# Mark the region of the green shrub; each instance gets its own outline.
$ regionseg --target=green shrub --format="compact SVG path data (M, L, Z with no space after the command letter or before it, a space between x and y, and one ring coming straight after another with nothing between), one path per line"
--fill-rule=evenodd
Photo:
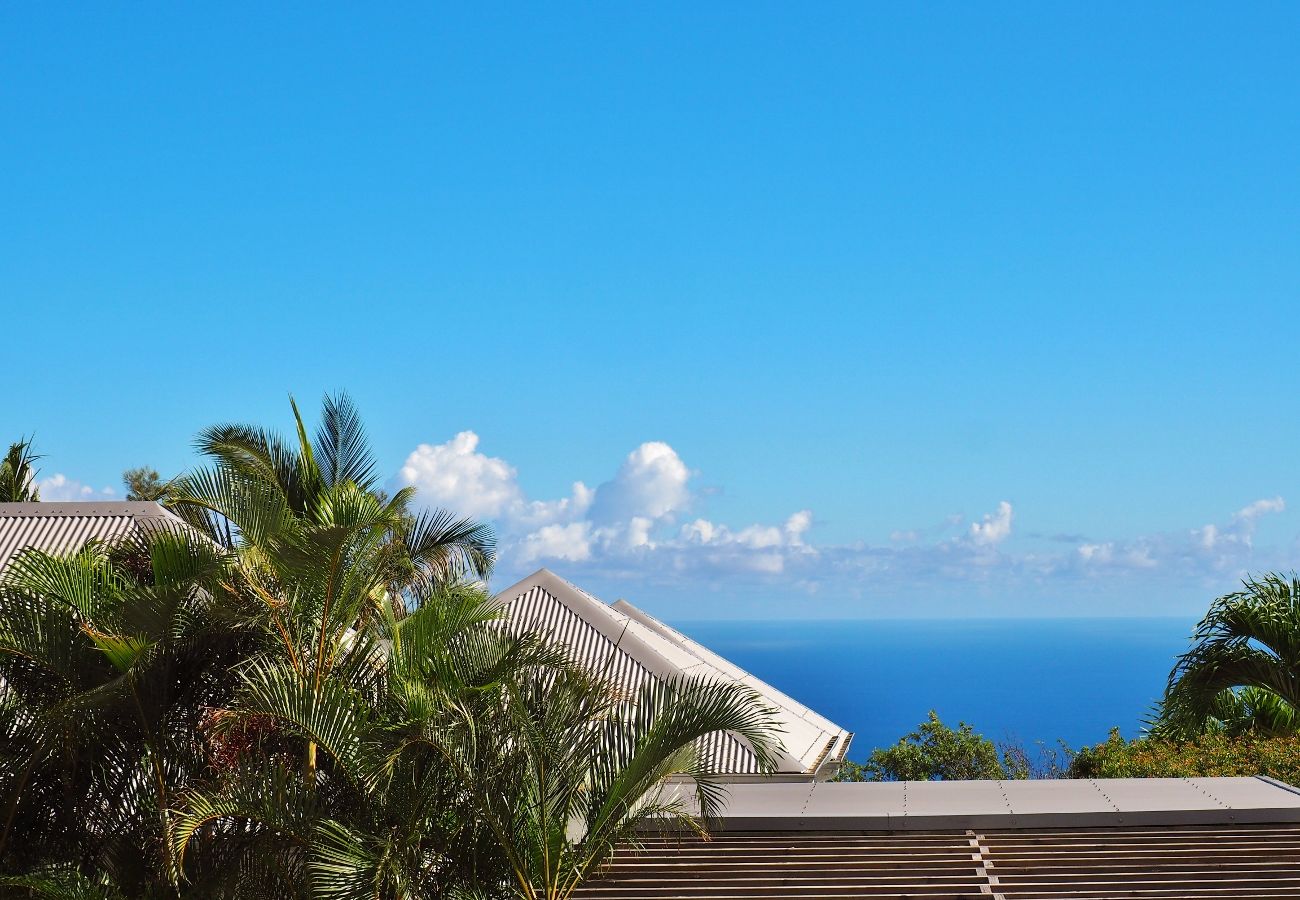
M999 752L998 746L962 721L956 730L943 723L932 709L926 721L891 747L875 749L864 764L845 761L835 781L952 780L1028 778L1030 771L1027 755L1014 749Z
M1202 777L1263 775L1293 784L1300 784L1300 736L1271 737L1249 734L1230 736L1221 732L1209 732L1187 740L1144 738L1127 741L1115 729L1104 743L1081 749L1074 757L1069 770L1070 777L1110 778L1117 777Z

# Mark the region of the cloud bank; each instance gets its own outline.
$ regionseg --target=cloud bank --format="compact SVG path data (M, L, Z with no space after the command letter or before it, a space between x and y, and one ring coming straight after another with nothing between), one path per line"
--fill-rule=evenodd
M409 455L399 474L399 483L416 487L423 503L495 521L502 535L502 564L516 570L558 561L624 566L666 560L679 572L715 567L774 573L783 571L790 557L811 552L802 539L813 523L810 510L793 511L781 524L754 524L738 529L691 514L701 506L700 497L691 487L692 472L672 447L662 442L645 442L630 452L610 479L593 488L578 480L568 496L549 501L529 500L520 485L516 468L504 460L479 452L479 436L466 430L441 445L422 444Z
M717 521L708 515L706 493L694 487L695 473L669 444L652 440L631 450L608 479L593 487L576 480L566 496L544 501L527 496L515 465L481 451L479 436L466 430L439 444L422 444L409 454L395 481L415 487L422 503L494 522L500 538L499 574L504 580L519 577L540 566L555 566L578 577L632 578L658 584L760 584L805 593L831 590L860 594L864 587L991 585L1001 588L1071 584L1085 588L1106 581L1160 577L1221 583L1273 562L1258 555L1254 542L1260 520L1286 510L1282 497L1265 498L1249 503L1220 522L1126 540L1097 539L1075 534L1018 534L1016 510L1009 500L996 500L988 512L971 521L957 514L930 528L896 528L887 543L816 541L817 521L811 508L791 510L775 521L738 524Z

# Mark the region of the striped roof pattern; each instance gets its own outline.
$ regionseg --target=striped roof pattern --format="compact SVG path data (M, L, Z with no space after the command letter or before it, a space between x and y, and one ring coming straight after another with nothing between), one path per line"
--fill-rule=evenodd
M731 785L726 806L706 841L667 822L648 823L641 838L617 849L610 862L578 890L577 898L613 900L738 900L751 897L846 898L1076 898L1160 897L1205 900L1212 897L1300 898L1300 789L1270 778L1094 779L787 784L755 783Z
M715 833L709 841L691 835L646 837L638 847L620 848L601 873L580 887L574 897L586 900L647 900L658 897L691 900L740 900L744 898L969 898L973 900L1016 900L1020 898L1179 898L1183 900L1236 897L1300 899L1300 825L1282 824L1045 829L1041 830L966 830L935 832L817 832Z
M807 779L834 775L853 735L623 600L611 606L543 568L500 594L509 622L521 628L549 632L592 668L607 673L625 692L632 693L648 680L688 674L747 684L778 710L784 729L777 769L778 777ZM757 759L747 743L728 732L708 736L704 748L716 771L738 778L761 777Z
M954 782L734 784L709 841L665 822L649 823L640 839L616 849L615 856L576 893L587 900L648 900L656 896L684 900L739 900L743 897L965 897L998 900L1061 897L1164 897L1202 900L1217 897L1300 897L1300 790L1270 778L1116 778Z
M149 501L105 501L88 503L72 502L44 502L0 503L0 571L20 551L27 548L36 548L49 553L65 554L77 551L91 540L110 542L137 535L150 528L162 525L183 525L182 521L157 503Z

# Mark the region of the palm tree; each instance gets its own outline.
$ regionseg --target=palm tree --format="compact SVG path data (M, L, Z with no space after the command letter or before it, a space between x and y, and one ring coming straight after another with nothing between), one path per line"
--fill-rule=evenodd
M511 633L495 621L496 605L471 593L452 603L430 603L396 629L388 666L386 802L407 808L406 786L438 770L461 811L452 846L473 849L472 887L494 897L508 892L528 900L567 898L622 843L634 841L638 829L651 823L701 830L726 797L717 772L703 749L705 736L728 730L751 744L764 771L775 765L777 714L746 686L695 678L648 682L630 696L602 673L585 668L547 636L528 632ZM355 875L372 871L376 854L337 848L330 873L339 882L356 884ZM455 640L445 640L447 623L472 622Z
M285 892L280 873L290 872L320 898L488 897L565 898L623 842L651 819L698 829L724 798L718 778L699 749L702 736L728 729L749 741L766 767L775 749L775 716L747 687L690 679L649 685L628 697L600 676L578 668L564 650L540 635L503 629L495 602L476 588L458 586L428 596L410 616L374 620L387 649L377 683L348 689L339 680L315 699L284 666L258 664L247 669L227 727L249 718L273 721L282 734L318 745L320 781L310 786L274 765L244 764L212 792L191 794L177 828L179 856L205 855L204 871L236 871L268 893Z
M492 561L492 535L482 526L441 513L411 514L409 489L387 497L375 487L374 467L356 411L345 397L328 400L315 440L309 441L296 405L297 447L261 429L230 425L207 429L199 439L215 465L178 481L168 503L217 541L198 541L224 563L210 583L185 587L160 572L146 575L148 585L177 583L176 592L205 596L223 627L245 637L241 655L213 657L212 693L186 706L188 745L154 732L141 751L159 773L152 800L133 798L126 808L156 812L139 840L122 842L119 828L113 840L132 850L112 856L109 872L123 859L174 887L183 879L220 885L227 871L203 868L203 854L182 874L171 829L173 806L210 772L202 740L216 740L220 756L256 730L256 688L283 689L300 711L338 709L338 697L352 698L344 710L365 716L383 665L374 621L395 620L424 588L487 575ZM45 710L38 694L22 702L23 666L31 667L41 648L57 650L54 663L90 665L95 676L69 680L99 698L103 680L130 685L142 660L152 660L161 639L98 621L104 611L144 610L151 604L123 587L123 572L109 564L101 548L91 547L67 561L32 553L14 566L13 596L28 599L3 609L6 660L18 666L12 678L3 674L4 700L14 704L8 758L31 776L0 784L10 797L10 822L0 839L1 854L10 834L32 832L19 826L21 812L41 809L39 786L62 785L62 795L96 807L114 808L105 790L125 784L96 779L106 771L131 780L131 751L91 769L74 765L76 775L30 768L50 756L32 742L68 745L72 761L88 761L67 738L66 729L100 724L96 716L82 718L78 689ZM328 721L315 733L272 732L276 755L266 766L277 779L296 772L309 803L338 802L340 780L317 764L318 745L333 746ZM105 862L99 849L87 857L85 847L116 833L84 816L89 832L71 827L78 819L71 806L52 835L73 834L57 853L57 841L36 842L51 849L53 863L75 859ZM68 646L50 647L47 617L57 614ZM84 743L99 748L117 747L106 719L103 732ZM70 874L57 867L37 873L56 889ZM138 882L113 877L141 896L149 894ZM241 689L245 710L233 712L235 687ZM76 602L63 594L71 583L77 585ZM19 622L26 602L37 610ZM274 788L260 795L264 803L278 795ZM268 787L248 771L240 777ZM105 661L131 669L113 672ZM25 682L35 691L41 680Z
M29 549L10 562L0 583L0 872L21 873L7 883L21 895L174 897L177 868L172 850L173 808L179 795L204 769L200 724L203 709L229 702L229 668L249 653L248 634L232 624L229 611L217 597L227 560L208 542L188 532L164 530L151 534L143 544L91 545L65 558Z
M219 541L237 547L241 591L264 604L268 631L279 655L278 668L263 671L268 678L293 674L308 703L324 703L324 693L335 685L373 678L378 650L371 630L357 627L389 608L401 613L422 595L421 586L454 584L466 577L486 578L494 558L494 542L487 527L442 511L412 514L413 488L401 489L390 498L378 489L374 461L358 412L346 395L325 398L321 423L310 440L296 403L290 401L296 428L297 446L273 433L252 426L224 425L204 429L196 443L215 465L177 481L168 503ZM304 745L304 780L316 781L316 739Z
M385 534L384 575L390 588L400 595L423 583L451 583L463 578L486 579L495 558L495 541L488 527L445 511L413 512L414 488L403 488L389 498L379 487L375 461L359 414L347 394L324 398L321 421L310 438L296 403L290 398L295 430L294 441L256 426L225 424L204 429L196 440L196 448L213 462L210 467L173 481L165 501L170 508L226 546L238 546L250 557L283 543L294 528L328 528L338 509L367 495L383 510L384 521L371 523Z
M233 550L237 561L230 588L260 608L259 624L266 650L239 669L237 697L212 720L216 738L238 746L249 731L270 724L271 751L260 741L209 789L189 797L190 823L177 842L177 854L187 854L186 872L203 874L209 892L225 873L239 873L227 887L235 895L255 884L263 895L288 895L304 890L311 880L309 850L340 821L367 834L382 820L373 769L383 760L375 707L381 701L388 646L407 614L433 596L441 601L465 587L465 578L486 578L493 559L493 541L486 527L442 512L412 513L410 488L389 496L380 490L360 417L347 397L326 398L320 425L311 439L293 400L295 441L250 426L224 425L203 430L196 443L213 464L173 484L167 504ZM428 841L442 832L428 828Z
M391 653L368 656L368 679L357 668L336 668L317 691L280 657L268 656L243 669L237 696L216 725L219 736L239 736L249 723L266 723L275 740L243 745L240 753L213 786L189 795L177 831L176 851L190 871L239 873L231 896L442 896L446 887L467 882L474 848L463 841L474 828L460 790L445 766L426 767L413 760L390 759L395 730L409 705L433 715L454 695L484 689L505 676L529 653L536 657L537 644L503 637L499 629L485 627L495 610L470 588L448 589L407 617L374 618L368 631L383 635ZM442 676L422 689L388 679L389 660L410 642L428 651L430 666ZM312 760L303 759L300 750L312 746ZM354 857L351 866L339 862L344 853ZM204 888L213 892L218 886L210 877ZM300 777L311 765L315 778Z
M1245 581L1243 590L1217 598L1193 634L1193 647L1179 659L1172 672L1152 730L1173 737L1188 736L1208 729L1235 732L1250 730L1271 734L1294 734L1300 724L1300 577L1273 574Z
M775 714L745 687L686 679L647 686L629 697L600 674L583 670L545 635L511 630L480 583L492 564L492 537L482 526L441 513L413 514L410 491L380 492L359 420L346 397L327 399L320 427L310 439L295 406L296 442L247 426L219 426L199 436L213 465L177 481L167 503L203 531L161 532L135 550L92 545L65 559L28 551L10 566L0 590L0 867L0 894L94 897L287 897L348 898L485 897L564 898L647 818L701 828L723 798L719 782L699 748L703 736L729 730L749 742L765 767L774 755Z
M0 502L30 502L39 500L39 492L36 486L34 463L39 457L32 453L30 439L22 439L12 444L0 463Z
M702 747L705 736L727 730L753 746L763 772L773 769L779 727L774 713L751 688L694 677L647 682L633 696L623 696L603 679L569 669L560 673L531 670L500 693L499 703L440 731L436 744L469 789L472 811L488 830L509 869L514 892L526 900L565 900L622 845L633 845L643 827L678 828L702 834L721 810L727 793Z

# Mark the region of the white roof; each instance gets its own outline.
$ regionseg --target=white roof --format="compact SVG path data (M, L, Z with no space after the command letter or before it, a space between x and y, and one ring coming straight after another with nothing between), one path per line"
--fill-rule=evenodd
M580 659L606 669L629 691L650 678L664 679L677 674L701 675L749 686L777 710L783 729L776 776L804 780L833 776L849 746L853 734L622 599L610 606L544 568L498 594L509 620L520 627L548 631L569 646ZM736 736L728 734L709 739L709 747L718 770L737 777L759 775L758 763L751 749Z
M727 832L785 830L832 831L873 831L1160 826L1300 822L1300 789L1265 777L1208 777L1204 778L1151 778L884 782L793 784L745 784L732 786L722 818Z
M75 553L92 539L110 543L125 538L138 536L150 529L158 527L189 527L181 519L153 501L49 502L0 502L0 571L4 568L12 557L23 549L34 548L53 554Z

